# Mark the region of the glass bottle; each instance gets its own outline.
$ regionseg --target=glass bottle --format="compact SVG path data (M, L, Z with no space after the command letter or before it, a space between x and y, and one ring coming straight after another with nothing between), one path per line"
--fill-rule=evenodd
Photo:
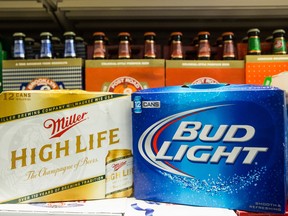
M225 32L222 34L223 44L223 60L235 60L236 58L235 52L234 39L234 33L232 32Z
M198 60L210 60L211 54L210 41L210 33L205 31L201 31L203 32L199 32L198 35L199 42L198 53L197 58L198 56Z
M259 34L260 36L260 30L256 28L254 28L247 31L248 39L248 47L247 54L250 55L261 55L261 44Z
M76 34L74 32L70 31L66 32L63 35L65 39L64 48L64 58L76 58L75 41Z
M155 59L156 57L156 51L155 42L156 34L153 32L147 32L145 33L144 34L144 41L145 39L144 48L144 58L147 59Z
M121 59L129 59L131 58L131 54L130 35L128 32L120 32L118 35L119 41L118 54L118 58Z
M40 35L41 40L40 57L40 58L45 59L51 59L52 57L52 44L51 42L52 34L48 32L42 32Z
M183 53L182 40L182 36L183 36L182 32L172 32L170 35L170 59L175 60L182 60L183 58Z
M286 41L285 36L285 32L286 34L285 30L281 29L276 29L278 30L273 31L272 36L273 34L273 54L286 54L287 52Z
M33 59L35 58L34 47L35 40L34 39L30 37L26 37L24 41L25 41L25 53L26 59Z
M94 44L93 47L93 59L105 59L106 54L105 37L105 33L101 32L95 32L93 35Z
M13 58L16 59L25 59L25 42L24 42L26 35L24 33L20 32L17 32L13 34L13 38L14 42L13 47Z

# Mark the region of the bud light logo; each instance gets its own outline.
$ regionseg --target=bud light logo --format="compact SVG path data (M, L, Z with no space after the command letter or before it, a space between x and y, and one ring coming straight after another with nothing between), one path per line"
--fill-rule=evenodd
M149 164L160 169L170 173L188 177L193 177L194 170L192 164L223 164L228 166L236 163L242 165L249 165L257 163L258 158L267 152L269 148L253 144L257 132L255 127L249 123L242 122L238 123L234 120L230 121L231 118L225 118L229 109L235 110L236 105L232 104L211 106L185 111L171 115L156 122L146 129L139 139L138 146L139 153ZM222 115L216 114L220 111ZM207 117L202 119L202 115Z

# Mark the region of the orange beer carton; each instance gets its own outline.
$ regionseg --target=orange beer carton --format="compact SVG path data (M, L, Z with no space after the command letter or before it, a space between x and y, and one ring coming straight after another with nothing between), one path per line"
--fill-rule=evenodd
M246 72L246 83L251 84L258 84L263 85L265 81L266 77L270 77L279 74L283 72L288 71L288 55L247 55L246 58L245 68Z
M5 91L0 94L0 128L1 132L0 141L1 148L0 157L0 203L22 203L51 202L98 199L130 196L132 192L133 179L132 175L133 169L132 162L131 118L130 111L131 107L130 96L123 94L117 94L105 92L88 92L81 90L54 90L48 91L28 90L26 91Z
M166 60L166 85L168 86L188 84L218 83L222 83L243 84L245 81L245 72L244 65L245 65L243 60L195 60Z
M129 94L138 90L154 87L161 87L165 86L165 61L162 59L127 59L123 60L117 59L119 60L86 60L85 65L86 65L85 72L85 82L86 90L91 91L99 91L119 93L125 93Z

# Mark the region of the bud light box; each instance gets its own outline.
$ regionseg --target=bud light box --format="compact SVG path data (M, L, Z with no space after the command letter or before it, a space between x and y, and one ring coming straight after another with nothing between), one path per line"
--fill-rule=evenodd
M210 207L216 207L249 211L281 213L285 212L286 194L286 121L285 91L274 87L240 84L200 84L185 86L175 86L142 90L132 94L133 105L132 112L134 171L134 195L136 199Z

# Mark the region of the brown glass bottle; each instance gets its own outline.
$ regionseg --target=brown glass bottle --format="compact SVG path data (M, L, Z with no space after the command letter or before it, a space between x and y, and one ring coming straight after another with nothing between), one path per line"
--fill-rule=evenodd
M106 55L105 37L105 33L101 32L95 32L93 35L94 44L93 59L105 59Z
M118 54L118 58L121 59L130 59L131 57L131 50L130 39L131 41L130 34L127 32L120 32L118 35L119 41Z
M144 48L144 58L147 59L155 59L156 57L156 51L155 42L156 34L153 32L147 32L145 33L144 34L144 41L145 39Z
M222 34L223 44L223 60L235 60L236 58L235 52L234 39L234 33L232 32L225 32Z
M197 56L198 60L210 60L211 54L210 41L210 33L205 31L203 31L198 33L198 37L199 43L198 52Z
M183 59L183 55L182 38L183 34L180 32L174 32L170 34L170 59L173 60L181 60Z

